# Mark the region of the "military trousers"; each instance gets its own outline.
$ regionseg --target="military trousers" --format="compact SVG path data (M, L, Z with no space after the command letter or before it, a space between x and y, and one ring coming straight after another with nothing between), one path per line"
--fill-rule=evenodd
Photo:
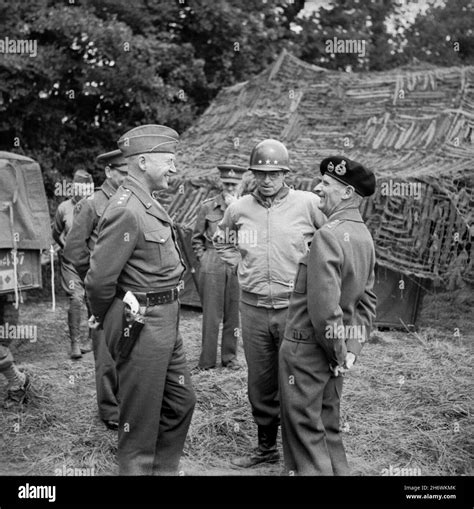
M97 398L99 417L103 420L119 421L119 407L117 399L118 387L118 383L115 364L107 347L103 330L92 330L92 340L95 368L95 374Z
M82 305L85 301L85 292L84 283L81 279L77 271L73 265L65 260L64 257L60 256L60 262L61 284L62 287L68 296L70 302L74 301Z
M221 349L221 357L223 366L237 358L237 346L239 334L239 301L240 295L237 275L233 273L231 268L220 259L215 249L209 247L201 257L199 275L199 289L203 310L202 333L202 348L198 367L205 369L215 367L217 359L218 338L220 322L223 321Z
M104 332L107 345L116 365L119 386L118 395L120 410L117 455L120 475L176 475L196 401L186 360L182 340L178 329L179 323L179 301L146 308L145 324L128 359L119 356L119 343L124 329L124 302L116 298L109 309L104 319Z
M343 376L334 377L329 367L329 363L323 349L317 343L285 339L281 344L279 366L282 437L285 468L294 475L350 475L340 428L340 399L342 394Z
M260 307L254 306L241 302L240 306L242 326L242 335L245 355L248 367L248 394L254 420L258 426L278 426L280 421L279 393L278 380L278 357L279 347L284 334L288 308L278 309Z

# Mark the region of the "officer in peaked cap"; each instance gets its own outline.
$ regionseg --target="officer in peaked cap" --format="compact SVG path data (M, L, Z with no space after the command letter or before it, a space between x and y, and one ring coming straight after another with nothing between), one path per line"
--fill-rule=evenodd
M283 450L286 469L295 475L349 475L349 470L340 429L340 401L343 384L342 375L352 367L369 333L375 316L376 298L373 292L375 257L373 240L359 212L361 201L375 192L375 175L361 164L342 156L325 158L320 165L322 180L314 189L320 200L320 209L328 216L328 222L314 234L309 253L300 262L290 303L288 320L279 354L279 370Z
M198 368L205 370L216 367L219 326L222 319L223 321L221 352L222 365L230 369L239 369L239 364L237 358L237 345L239 334L239 289L237 275L221 259L217 254L212 242L218 223L222 220L225 211L230 204L237 199L237 187L247 169L243 167L230 164L216 166L219 171L223 189L221 193L203 202L198 211L192 238L192 247L200 263L199 272L199 289L203 310L202 335L202 348Z
M227 208L216 232L215 241L216 250L225 262L237 270L241 293L240 307L243 345L248 368L248 394L254 419L257 425L258 445L250 454L230 460L236 467L247 468L262 463L272 463L280 461L276 443L280 419L278 391L278 351L283 334L288 312L289 299L299 260L306 252L308 244L315 232L325 221L325 217L318 208L319 198L311 192L290 189L285 183L286 176L290 170L288 151L282 142L272 139L267 139L257 143L250 156L249 169L253 172L256 182L256 190L234 202Z
M127 175L127 164L119 149L98 156L96 160L104 166L106 178L102 186L90 196L80 201L75 207L73 224L67 238L63 257L73 264L83 282L89 268L90 256L97 238L98 224L110 200ZM118 429L119 406L117 400L118 387L115 366L104 340L103 330L92 330L92 348L94 353L97 400L100 418L109 429Z
M91 333L90 331L87 339L81 341L81 329L82 309L85 302L85 295L83 282L73 265L64 258L63 253L67 237L71 229L74 217L74 210L79 201L93 192L94 186L92 177L88 172L83 169L79 169L74 173L73 180L73 196L59 204L55 214L52 230L52 236L60 248L59 255L61 275L61 284L69 299L68 321L69 337L71 346L70 357L74 359L82 358L82 354L91 351Z
M168 188L169 177L176 172L174 161L178 135L173 129L159 125L145 125L130 130L119 139L118 145L128 164L128 176L112 198L99 223L99 231L86 279L86 288L96 323L104 329L105 340L115 362L118 377L120 409L118 449L119 473L123 475L157 475L176 474L195 403L195 397L186 363L182 340L178 330L179 316L178 292L185 267L177 243L172 220L158 201L153 198L153 193ZM124 302L132 295L139 303L139 314L134 316ZM130 352L127 347L134 338Z

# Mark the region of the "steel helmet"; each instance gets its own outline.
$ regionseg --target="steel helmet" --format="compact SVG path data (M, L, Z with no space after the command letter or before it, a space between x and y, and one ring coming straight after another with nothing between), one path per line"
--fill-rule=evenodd
M250 170L269 171L279 171L281 170L290 171L289 164L289 157L288 152L284 144L274 139L266 139L257 144L252 151L250 158Z

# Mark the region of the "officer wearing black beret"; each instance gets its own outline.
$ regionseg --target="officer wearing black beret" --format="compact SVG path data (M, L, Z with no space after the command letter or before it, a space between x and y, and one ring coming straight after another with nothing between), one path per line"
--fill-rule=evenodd
M286 328L279 354L279 369L283 449L286 470L293 475L349 475L349 470L340 429L340 401L343 384L342 375L352 367L368 335L375 316L376 298L373 292L375 257L373 240L359 212L361 200L375 192L375 175L361 164L342 156L335 156L322 160L320 168L322 180L314 189L320 200L320 208L330 220L314 234L309 252L300 262L291 298Z

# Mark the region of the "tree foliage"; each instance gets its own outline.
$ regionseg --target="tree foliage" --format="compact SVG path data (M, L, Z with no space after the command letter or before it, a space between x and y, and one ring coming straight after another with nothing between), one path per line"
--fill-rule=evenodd
M269 66L284 47L306 61L334 69L360 71L386 69L418 59L444 65L473 63L472 1L460 0L431 8L419 15L411 26L402 23L405 0L331 0L330 5L308 16L302 16L304 0L138 0L33 0L23 3L0 0L0 33L4 37L37 41L37 54L34 58L24 54L0 54L0 149L22 152L38 160L46 172L49 191L58 175L71 175L77 167L84 167L96 174L96 181L100 181L101 173L93 161L99 153L115 148L118 137L128 129L143 123L163 123L183 132L205 108L222 87L246 80ZM367 42L365 54L327 52L327 41L335 37L341 39L361 39ZM453 51L453 42L459 42L459 51Z

